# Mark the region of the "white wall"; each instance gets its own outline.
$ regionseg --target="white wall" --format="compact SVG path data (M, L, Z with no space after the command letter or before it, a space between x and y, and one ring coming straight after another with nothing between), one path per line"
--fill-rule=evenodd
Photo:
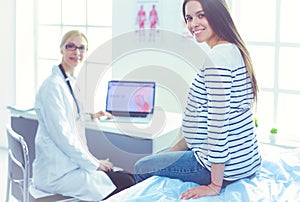
M185 59L181 59L182 52L191 52L176 44L183 44L176 40L172 45L170 40L166 40L166 35L161 34L154 44L148 43L138 43L137 38L133 38L134 42L128 41L126 42L135 49L140 46L144 47L150 45L154 45L157 49L149 51L137 51L133 54L129 53L115 61L113 75L114 79L125 78L143 80L154 80L158 82L157 105L162 107L169 111L180 111L181 106L179 106L181 101L185 96L182 94L186 91L187 86L179 85L191 80L194 74L194 70ZM6 140L5 127L9 122L9 113L6 106L16 104L16 61L15 42L16 30L15 26L16 16L16 0L0 0L0 19L2 42L0 52L0 146L6 146ZM136 1L128 0L113 0L113 34L114 38L124 35L126 33L135 31L135 18L137 10ZM176 0L165 0L163 1L157 1L159 4L158 11L160 12L159 27L162 30L168 30L168 34L173 33L177 33L182 34L183 28L181 18L180 6ZM118 44L115 49L123 48ZM181 36L174 34L175 38ZM177 56L175 49L179 51ZM119 52L115 50L115 56ZM172 49L171 54L167 51ZM176 89L180 89L179 93Z
M157 10L159 14L159 32L156 32L155 39L151 38L149 29L145 31L144 35L136 31L137 29L136 20L136 16L141 4L136 3L139 1L125 0L113 0L113 25L112 29L113 35L113 48L112 75L113 79L134 80L144 80L155 81L157 85L157 90L156 105L167 111L181 112L185 104L185 99L191 82L195 75L195 71L204 55L203 51L191 40L184 37L185 31L183 24L181 10L179 1L171 0L157 1ZM146 3L149 1L144 1L148 9L152 6ZM196 58L200 60L197 61L193 60ZM149 28L148 23L145 28Z
M6 148L7 142L5 130L5 127L9 120L9 113L6 108L7 106L15 103L15 96L16 98L15 91L15 0L0 0L0 14L1 36L0 61L0 140L0 147L5 146Z
M142 2L142 0L134 0L136 1L128 0L113 0L113 17L112 21L113 27L113 36L117 36L123 33L134 30L135 26L136 15L140 4L136 2ZM182 32L182 24L181 11L180 4L178 0L160 0L152 2L158 2L158 6L157 9L159 13L159 26L166 30L170 30L176 32ZM146 1L145 5L149 4L151 1Z

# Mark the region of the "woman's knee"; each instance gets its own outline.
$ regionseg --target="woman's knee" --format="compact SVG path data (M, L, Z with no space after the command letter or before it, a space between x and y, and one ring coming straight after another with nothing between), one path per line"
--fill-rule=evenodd
M147 172L148 172L150 168L151 170L151 166L155 165L155 163L153 163L153 158L152 160L151 156L148 156L144 157L140 159L135 163L134 168L134 173L137 174Z

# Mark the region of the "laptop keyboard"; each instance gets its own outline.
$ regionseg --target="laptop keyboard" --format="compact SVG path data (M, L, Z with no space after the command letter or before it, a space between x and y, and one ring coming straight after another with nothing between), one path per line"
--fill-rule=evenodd
M130 117L126 116L115 116L115 114L113 119L104 119L106 120L98 119L98 120L102 122L111 122L128 123L146 123L150 122L152 116L151 115L145 116Z
M129 113L127 112L123 113L113 113L112 112L113 116L118 117L135 118L144 118L148 116L149 114L150 113L146 113L136 112L138 113L132 112Z

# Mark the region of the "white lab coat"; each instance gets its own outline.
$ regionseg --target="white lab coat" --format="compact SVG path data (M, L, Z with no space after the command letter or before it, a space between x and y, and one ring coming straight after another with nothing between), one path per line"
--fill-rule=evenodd
M34 183L37 188L48 192L61 194L75 197L82 200L91 201L98 201L102 199L112 192L116 187L107 175L103 172L97 170L99 164L95 158L86 150L86 146L82 142L76 127L76 106L70 91L58 66L54 66L50 77L44 81L36 96L35 107L39 123L38 129L35 141L36 157L33 164L33 179ZM74 85L74 78L67 74L70 79L72 85Z

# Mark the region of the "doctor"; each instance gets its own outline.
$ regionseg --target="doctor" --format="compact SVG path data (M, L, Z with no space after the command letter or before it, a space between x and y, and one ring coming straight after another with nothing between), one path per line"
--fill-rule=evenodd
M35 186L39 189L49 192L70 196L87 201L98 201L108 197L134 184L135 180L131 174L122 172L113 172L113 165L108 159L104 160L98 160L88 152L87 148L78 131L76 125L77 118L80 113L80 106L74 95L73 90L75 83L74 70L80 66L85 59L88 48L88 40L84 34L76 30L72 30L65 34L62 39L60 47L62 55L62 61L60 65L53 67L51 76L47 78L41 86L36 96L35 107L39 123L38 129L35 141L36 153L36 157L33 164L33 177ZM110 113L100 112L91 115L93 119L104 115L111 117Z

